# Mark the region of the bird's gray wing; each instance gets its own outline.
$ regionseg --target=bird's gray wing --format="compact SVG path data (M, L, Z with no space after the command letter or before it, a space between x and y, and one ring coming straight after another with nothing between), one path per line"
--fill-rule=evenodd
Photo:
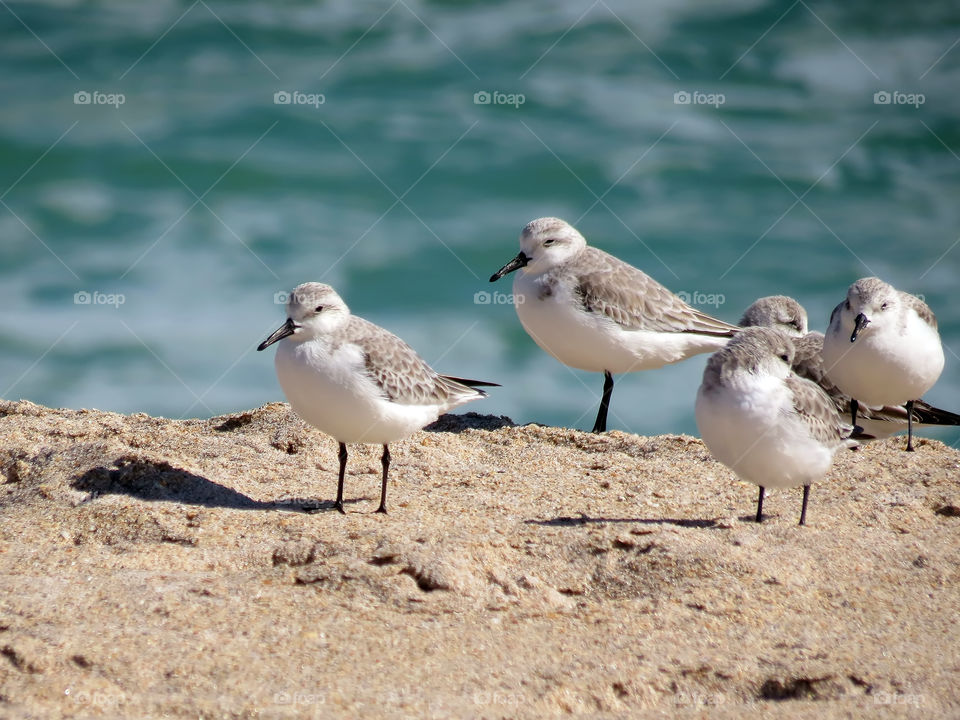
M792 373L786 378L785 382L793 397L793 410L807 426L812 437L827 445L839 444L850 435L852 428L842 422L841 418L833 401L822 388L813 382Z
M586 311L601 314L628 330L693 333L730 338L739 328L712 317L692 307L662 285L638 269L596 248L588 247L577 259L577 275L575 279L575 289Z
M370 322L354 316L350 318L347 340L361 348L366 369L370 377L388 399L398 403L412 405L426 405L443 404L457 397L479 395L480 392L449 378L437 374L413 349L397 336Z

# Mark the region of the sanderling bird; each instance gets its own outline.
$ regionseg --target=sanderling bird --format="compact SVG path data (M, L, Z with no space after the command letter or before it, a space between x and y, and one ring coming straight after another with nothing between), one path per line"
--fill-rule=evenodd
M656 368L723 347L738 328L695 309L640 270L588 244L582 235L564 220L547 217L527 223L520 236L520 253L490 277L491 283L518 269L513 288L515 309L525 330L540 347L563 363L574 368L604 373L603 393L593 432L605 432L614 374Z
M337 440L339 444L339 471L336 507L343 514L343 494L347 452L346 443L374 443L383 445L381 499L377 512L385 513L389 462L388 443L402 439L437 419L439 415L466 402L484 397L486 393L476 388L497 385L435 373L403 340L371 322L352 315L343 300L330 285L311 282L298 285L288 297L286 322L258 346L258 352L280 341L275 357L275 367L280 384L292 408L304 421Z
M871 277L858 280L849 287L846 299L834 309L823 343L823 358L826 375L839 389L851 397L851 422L856 426L859 404L875 406L904 404L907 413L908 451L913 451L912 438L914 411L917 400L933 386L943 370L945 359L934 313L924 302L915 296L897 290L878 278Z
M794 339L802 337L808 333L808 316L806 310L793 298L781 295L760 298L752 303L746 310L738 323L739 327L769 327L777 329Z
M792 367L797 374L820 385L833 400L842 417L852 416L852 398L843 392L825 376L823 361L823 351L824 335L818 332L807 332L807 312L795 299L785 296L772 296L759 299L746 310L739 324L744 327L753 326L774 327L793 336L796 352ZM885 438L908 430L908 413L905 405L887 405L875 407L860 404L855 431L851 437L856 440L869 440ZM935 426L960 426L960 415L933 406L921 400L916 400L913 405L912 424L928 427Z
M805 524L810 485L825 476L838 449L855 445L849 438L850 428L844 425L832 401L818 385L797 375L791 369L795 351L792 339L778 330L762 327L750 327L742 330L723 348L709 358L697 396L695 414L701 436L713 456L744 479L759 486L756 521L761 523L765 487L804 487L799 525Z

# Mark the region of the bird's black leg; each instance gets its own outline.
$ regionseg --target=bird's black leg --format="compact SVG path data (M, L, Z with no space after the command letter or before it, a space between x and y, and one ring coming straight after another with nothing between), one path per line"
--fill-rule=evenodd
M344 479L347 460L347 449L345 443L340 442L339 445L339 473L337 499L334 507L341 513L345 514L343 502Z
M382 480L381 499L380 504L376 512L387 514L386 501L388 477L388 471L390 459L390 455L388 445L384 443L383 448L383 453L381 458L382 470Z
M803 485L803 494L801 514L799 524L801 526L805 525L806 514L809 495L810 485Z
M906 451L913 452L914 448L912 444L912 424L913 416L914 400L911 400L906 403L906 408L908 415L908 441Z
M610 371L604 371L604 384L603 393L599 410L592 432L597 433L605 432L606 428L608 409L614 383Z
M762 509L764 497L765 489L763 486L759 486L759 492L757 506L757 511L755 520L758 524L762 522Z
M859 405L858 401L855 399L851 399L850 403L851 411L851 424L856 431L856 418L858 413Z

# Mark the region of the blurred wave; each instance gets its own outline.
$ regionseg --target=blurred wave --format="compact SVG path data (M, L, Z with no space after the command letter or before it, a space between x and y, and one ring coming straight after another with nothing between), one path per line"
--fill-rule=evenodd
M269 357L251 350L283 317L273 295L307 279L331 282L357 312L399 333L442 371L497 380L505 386L476 410L508 414L517 420L590 427L601 379L561 367L526 338L510 306L475 303L475 292L510 291L485 279L515 252L517 232L533 217L556 214L576 223L593 243L641 267L673 290L724 299L706 310L731 321L757 296L782 292L801 299L819 329L854 278L873 273L926 298L938 315L949 360L942 379L926 399L945 408L960 409L960 310L953 301L960 264L960 97L960 9L942 0L907 9L894 3L650 2L433 2L355 3L158 2L147 5L37 0L9 3L1 10L0 217L0 392L46 404L203 417L281 398ZM694 432L693 397L704 358L619 380L610 426L641 433ZM514 96L514 104L474 104L478 91ZM74 303L81 291L124 301ZM287 92L313 101L275 104L275 94ZM937 435L960 443L960 433Z

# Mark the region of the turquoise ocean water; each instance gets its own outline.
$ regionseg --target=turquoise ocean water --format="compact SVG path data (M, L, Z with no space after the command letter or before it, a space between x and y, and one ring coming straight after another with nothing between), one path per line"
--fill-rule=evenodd
M402 335L439 371L503 383L475 411L586 429L592 425L602 383L600 376L568 370L538 349L504 300L511 283L488 284L487 277L516 253L518 230L533 217L555 214L576 224L592 243L625 259L713 314L733 322L756 296L783 292L801 300L819 330L851 281L872 273L925 298L938 315L948 358L944 374L926 400L960 411L960 8L955 3L823 2L452 2L93 2L9 1L0 9L0 391L4 398L178 417L205 417L281 399L271 355L253 350L284 318L274 295L306 280L332 283L356 312ZM693 401L705 357L617 379L610 427L646 434L695 431ZM932 433L957 444L960 432Z

